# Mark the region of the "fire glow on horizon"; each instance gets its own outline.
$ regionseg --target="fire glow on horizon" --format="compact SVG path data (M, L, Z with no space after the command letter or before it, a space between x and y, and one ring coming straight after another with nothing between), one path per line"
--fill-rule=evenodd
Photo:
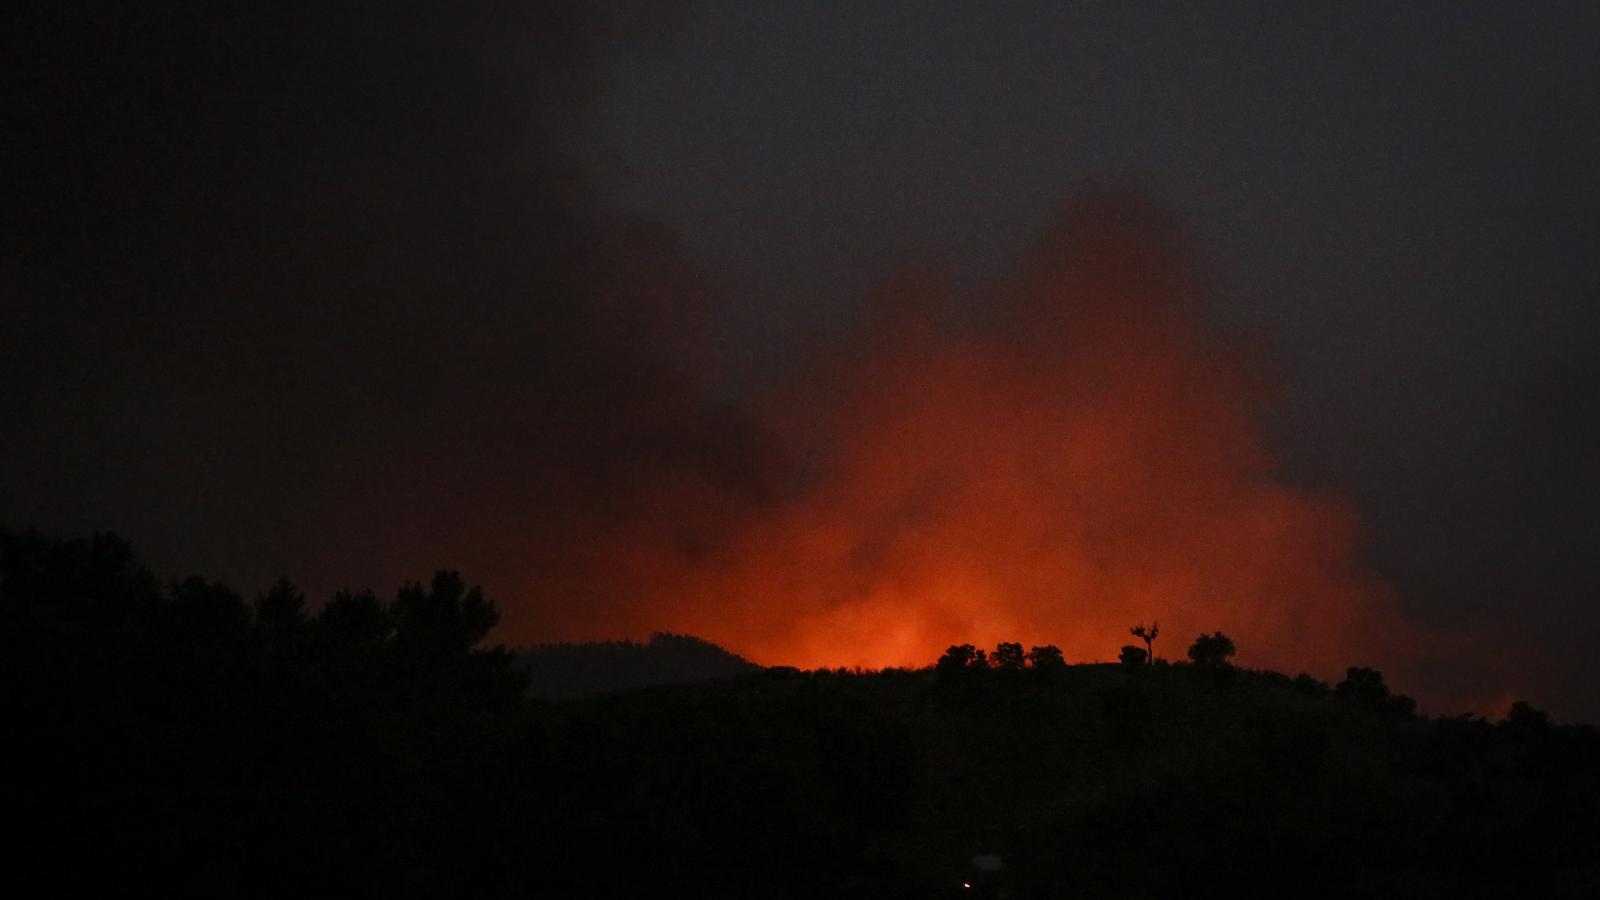
M1235 638L1249 663L1329 674L1354 661L1382 660L1402 628L1386 608L1387 588L1357 561L1358 517L1342 498L1279 482L1257 420L1268 397L1245 354L1207 329L1198 314L1190 273L1151 215L1103 197L1078 206L1002 290L1000 321L986 329L947 329L939 289L890 290L887 312L849 347L781 390L758 414L790 466L778 497L743 506L691 478L654 484L632 518L588 524L576 569L592 602L554 611L544 628L571 634L662 629L697 634L765 664L886 667L927 665L950 643L1056 643L1071 660L1113 659L1131 624L1159 617L1167 640L1156 651L1177 658L1195 633L1221 628Z

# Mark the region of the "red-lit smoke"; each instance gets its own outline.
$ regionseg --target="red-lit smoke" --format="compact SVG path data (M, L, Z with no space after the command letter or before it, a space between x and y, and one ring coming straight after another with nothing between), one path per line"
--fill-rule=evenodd
M1113 659L1134 623L1161 620L1158 654L1179 659L1197 632L1222 629L1235 638L1247 663L1329 676L1351 662L1382 661L1400 626L1384 609L1385 589L1357 562L1358 521L1340 498L1279 481L1257 421L1268 395L1240 349L1212 332L1202 321L1188 267L1154 216L1122 199L1102 196L1071 208L1058 229L995 295L990 320L958 325L936 286L887 290L885 309L869 329L764 403L757 413L771 445L756 465L775 486L762 501L741 500L700 473L673 472L642 490L629 509L569 523L564 576L539 583L541 627L565 637L613 636L660 629L698 634L769 665L927 665L949 643L1057 643L1071 659Z

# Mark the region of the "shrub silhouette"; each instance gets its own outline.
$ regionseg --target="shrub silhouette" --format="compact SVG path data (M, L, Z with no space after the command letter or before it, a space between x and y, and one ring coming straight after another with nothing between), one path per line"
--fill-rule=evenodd
M1150 657L1144 648L1133 645L1124 645L1119 654L1119 662L1126 667L1135 668L1145 665Z

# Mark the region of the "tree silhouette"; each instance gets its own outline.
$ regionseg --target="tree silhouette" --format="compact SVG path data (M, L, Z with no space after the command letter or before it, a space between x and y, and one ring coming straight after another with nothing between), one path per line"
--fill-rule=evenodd
M1295 690L1299 693L1313 697L1324 697L1330 693L1331 689L1326 683L1302 671L1295 678L1292 683Z
M1159 634L1159 624L1157 620L1147 627L1142 623L1130 629L1132 635L1141 639L1145 643L1146 657L1154 663L1153 643Z
M1226 665L1229 657L1235 655L1235 646L1231 639L1219 631L1210 635L1200 634L1188 650L1188 657L1197 664L1205 666L1218 667Z
M498 621L498 611L477 586L468 589L458 572L442 570L434 575L428 590L416 583L410 583L401 588L394 603L395 639L403 651L425 655L463 653L483 640Z
M0 606L8 613L21 613L46 607L63 616L74 617L83 614L121 615L147 613L163 601L159 579L134 559L130 543L111 533L96 533L87 539L56 540L32 529L20 532L0 528Z
M1144 665L1149 660L1149 655L1146 650L1135 645L1124 645L1119 654L1119 660L1125 667L1134 668Z
M170 583L168 590L170 608L180 628L192 634L200 634L240 636L250 627L251 612L238 594L223 584L196 577Z
M1391 694L1380 671L1367 667L1348 667L1345 679L1336 685L1335 693L1339 698L1371 708L1378 708Z
M394 619L389 610L370 590L354 593L342 589L319 613L316 619L317 637L327 645L340 648L371 647L384 642L394 630Z
M259 595L254 604L254 619L257 630L270 641L280 643L296 640L303 632L308 624L304 594L287 578L280 578L269 590Z
M1507 725L1525 730L1544 730L1550 726L1550 719L1548 714L1526 702L1521 700L1512 702L1505 721Z
M1334 693L1339 698L1371 711L1401 714L1411 714L1415 708L1415 701L1406 695L1392 695L1380 671L1366 667L1349 667L1345 679L1335 686Z
M1033 646L1028 652L1027 657L1028 662L1035 671L1046 672L1053 672L1065 670L1066 666L1061 650L1054 645Z
M970 669L986 667L987 661L984 652L971 644L963 644L950 646L936 663L935 671L944 674L955 674L964 672Z
M1026 656L1020 643L1003 642L998 644L992 658L992 664L996 669L1006 671L1020 671L1024 668Z

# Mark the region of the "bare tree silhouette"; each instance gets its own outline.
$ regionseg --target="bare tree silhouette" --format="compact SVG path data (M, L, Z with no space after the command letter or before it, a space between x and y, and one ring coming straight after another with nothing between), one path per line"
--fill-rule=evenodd
M1148 628L1142 622L1129 630L1132 635L1141 639L1145 644L1146 654L1150 662L1154 663L1156 658L1153 652L1153 643L1159 634L1159 622L1154 620Z

